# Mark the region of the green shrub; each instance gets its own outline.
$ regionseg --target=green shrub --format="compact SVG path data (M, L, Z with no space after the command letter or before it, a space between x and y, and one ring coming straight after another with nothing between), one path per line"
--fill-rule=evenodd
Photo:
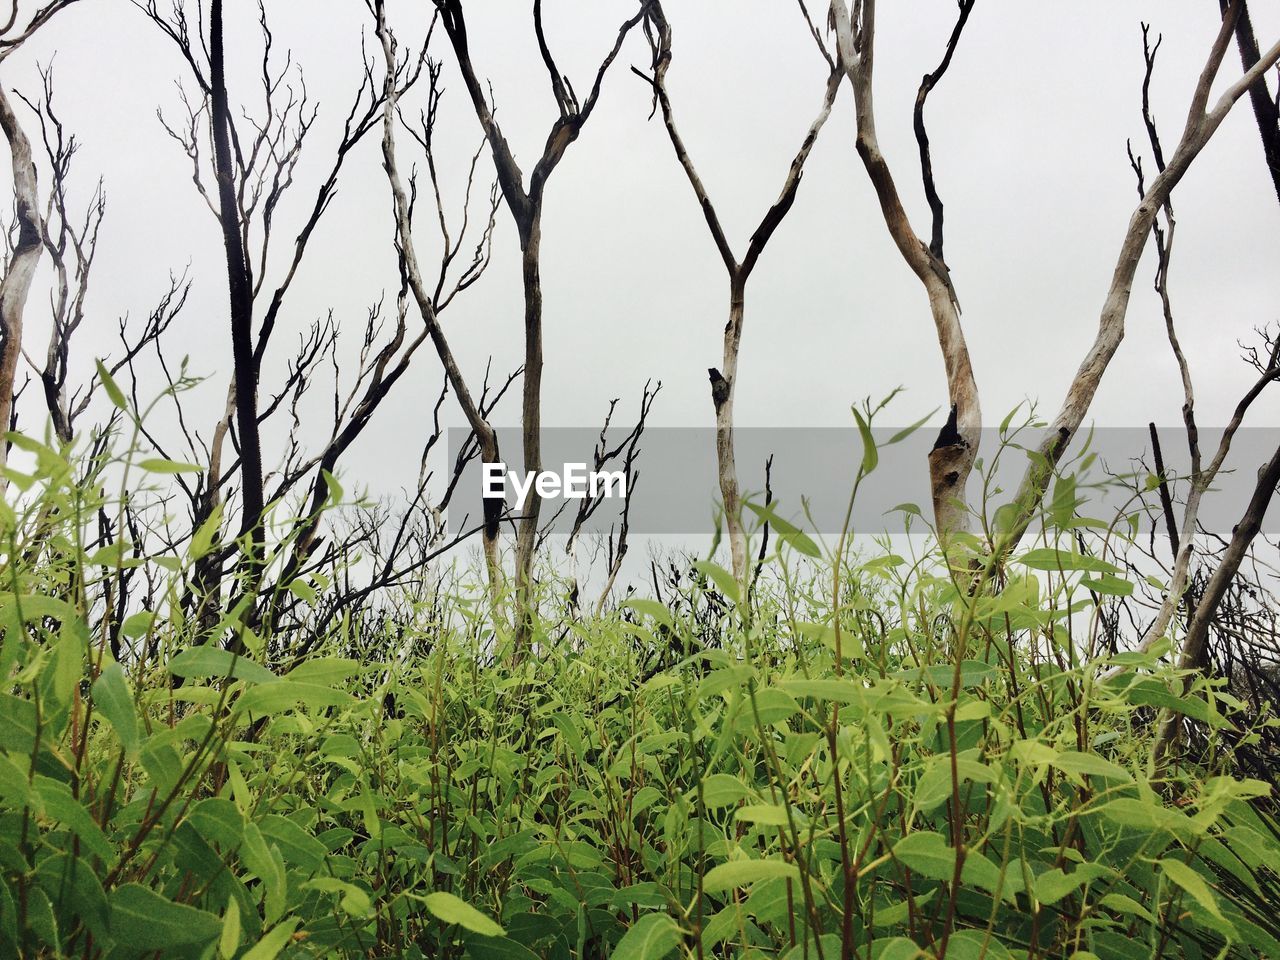
M0 736L0 953L8 957L589 957L1000 958L1280 957L1277 885L1280 839L1262 783L1234 778L1218 733L1250 722L1223 686L1198 678L1187 695L1157 649L1107 657L1095 642L1107 602L1134 589L1121 564L1086 551L1070 510L1029 549L984 578L944 576L937 556L904 557L884 548L840 560L839 599L833 599L832 551L767 514L780 541L746 604L723 569L701 562L679 603L636 598L599 617L542 620L533 657L505 657L464 577L385 618L355 612L315 625L308 657L287 665L299 637L254 636L236 608L211 627L192 615L189 567L209 546L200 539L149 554L126 536L125 500L101 492L123 464L83 463L21 437L32 471L9 471L10 500L4 508ZM1161 709L1195 720L1211 744L1200 765L1161 769L1152 759L1153 721ZM148 587L149 610L122 596L126 573ZM331 587L315 580L293 590L304 603ZM161 474L180 468L154 460L133 467ZM246 641L240 656L224 648L230 635ZM1102 668L1119 664L1127 671L1104 682ZM976 552L970 571L996 562Z

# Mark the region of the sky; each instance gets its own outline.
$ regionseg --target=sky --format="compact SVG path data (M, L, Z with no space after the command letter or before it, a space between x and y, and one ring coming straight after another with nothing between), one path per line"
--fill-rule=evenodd
M1147 153L1140 112L1141 20L1163 37L1151 95L1167 151L1181 132L1191 93L1216 30L1218 6L1209 0L1059 4L979 0L950 70L929 100L927 116L938 188L946 205L947 249L988 426L1027 400L1051 417L1090 342L1136 193L1125 138ZM592 427L616 396L622 417L633 415L646 381L662 381L651 424L704 427L713 423L706 368L719 365L728 286L724 269L643 83L628 69L650 61L642 35L632 34L605 83L599 107L549 183L543 225L545 329L544 420L547 426ZM73 379L87 377L95 358L116 350L117 317L146 315L174 271L190 270L193 295L168 344L210 380L189 397L189 416L207 436L222 407L231 366L221 242L217 224L192 187L189 164L155 116L180 117L177 81L194 88L175 47L125 0L81 0L0 66L0 84L34 94L37 64L54 64L60 117L80 141L71 193L82 203L102 176L109 202L83 328L73 349ZM905 425L946 404L946 385L924 293L891 243L853 144L853 102L846 84L808 164L796 203L750 278L738 384L736 422L749 427L848 427L851 403L905 387L882 422ZM668 0L675 52L668 80L678 125L738 254L782 185L786 168L821 101L826 68L795 4L787 0ZM1280 321L1280 272L1275 267L1280 214L1246 99L1239 104L1173 195L1178 223L1171 290L1183 346L1191 363L1201 424L1222 424L1246 386L1238 341L1256 342L1255 328ZM332 209L321 223L285 310L262 376L264 395L282 374L300 332L331 310L344 331L343 357L352 362L369 305L397 287L389 193L375 133L347 160ZM359 0L266 0L278 52L288 48L320 110L288 200L276 214L275 276L324 175L361 71L361 42L372 44L368 11ZM910 116L920 76L937 65L956 12L955 0L900 0L879 5L875 102L881 143L918 234L929 228ZM492 83L503 128L526 173L537 158L556 109L536 45L528 3L490 0L466 10L476 69ZM1090 412L1089 421L1107 427L1179 423L1182 387L1164 335L1149 254L1139 269L1125 339ZM515 229L502 209L488 274L445 313L445 329L467 377L477 383L491 355L495 371L514 370L522 358L520 271ZM442 372L426 349L344 465L348 480L384 495L412 484ZM634 5L626 0L545 0L547 42L580 93ZM440 32L432 49L444 62L444 97L437 134L446 198L456 217L466 168L481 133ZM253 4L228 0L231 96L257 110L259 45ZM391 0L392 21L405 44L424 35L431 4ZM28 351L43 353L48 272L39 277L29 311ZM1251 14L1263 50L1280 37L1280 7L1256 2ZM1280 425L1277 401L1263 397L1249 424ZM420 216L419 255L431 262L436 240ZM520 409L514 391L493 420L515 424ZM1240 75L1233 46L1216 89ZM266 438L267 460L283 446L283 424ZM401 163L421 161L401 135ZM323 405L311 430L323 435Z

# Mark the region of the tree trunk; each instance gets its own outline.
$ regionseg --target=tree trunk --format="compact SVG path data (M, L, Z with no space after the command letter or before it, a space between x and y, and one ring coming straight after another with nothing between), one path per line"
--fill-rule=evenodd
M541 469L541 383L543 362L542 297L540 274L540 203L534 203L527 222L520 224L524 300L525 356L523 378L522 429L523 465L526 473L536 475ZM535 485L530 487L525 500L520 507L521 518L518 525L515 566L516 586L516 634L518 651L526 647L532 632L532 613L534 604L533 563L538 536L540 501Z
M1203 670L1208 660L1208 633L1220 603L1229 588L1260 529L1267 510L1280 482L1280 447L1260 470L1254 492L1240 521L1236 526L1229 544L1198 602L1184 641L1178 665L1181 670ZM1181 724L1180 715L1164 711L1155 753L1157 761L1162 760L1177 739Z
M711 371L712 395L715 410L717 471L730 547L733 576L742 596L746 596L747 559L745 534L741 517L742 504L735 463L733 410L739 351L744 319L745 281L738 275L731 280L729 319L724 331L723 366L721 371Z
M0 282L0 410L0 428L8 432L13 421L13 400L16 374L21 351L24 310L43 245L43 225L40 218L36 168L32 156L31 144L18 122L6 92L0 86L0 126L9 144L12 160L15 208L18 234L7 272ZM0 442L0 467L7 462L8 442ZM6 483L0 478L0 492Z
M928 460L937 535L944 546L951 534L969 529L965 487L977 456L981 427L981 413L978 390L960 318L959 309L947 267L916 234L905 211L888 164L880 150L875 123L873 89L875 0L868 0L861 8L861 42L856 44L849 11L844 3L832 4L840 60L853 88L856 116L856 149L876 193L886 227L904 260L925 289L945 367L951 413Z
M264 506L263 477L257 401L258 371L254 355L253 330L253 295L243 242L235 184L235 169L231 153L228 97L225 78L222 0L212 0L210 38L211 89L211 114L215 172L218 190L219 211L226 256L234 369L235 407L241 463L243 517L240 534L250 534L251 550L248 565L251 581L256 580L264 538L261 522Z

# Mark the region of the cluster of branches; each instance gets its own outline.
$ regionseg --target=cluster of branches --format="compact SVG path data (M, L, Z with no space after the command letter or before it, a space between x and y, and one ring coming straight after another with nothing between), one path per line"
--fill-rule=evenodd
M962 576L972 576L978 549L1006 558L1024 536L1122 341L1137 267L1150 242L1157 253L1156 289L1185 393L1183 412L1193 467L1179 519L1166 485L1165 506L1174 558L1170 589L1141 637L1145 646L1166 635L1179 608L1188 613L1182 665L1203 668L1211 625L1258 531L1280 475L1280 450L1261 468L1254 496L1191 606L1199 507L1252 403L1280 374L1280 346L1269 340L1228 428L1208 462L1201 456L1190 367L1177 337L1168 285L1175 227L1172 193L1237 102L1248 93L1280 198L1280 110L1267 85L1280 45L1260 51L1244 0L1221 0L1221 24L1195 85L1184 127L1172 149L1161 143L1148 96L1158 45L1144 26L1143 116L1154 171L1130 150L1140 196L1123 235L1096 333L992 543L978 543L965 490L979 453L982 408L955 283L945 257L944 215L925 118L926 106L957 55L977 0L958 0L956 18L937 66L920 80L912 120L930 229L920 233L909 218L898 178L877 137L874 88L876 0L831 0L824 23L798 0L801 24L816 46L824 77L821 96L773 198L739 256L678 127L667 77L675 64L673 24L660 0L639 0L601 52L597 68L578 89L555 59L539 0L532 0L532 32L555 106L540 154L526 175L503 131L492 90L482 75L461 0L431 0L422 43L409 43L391 22L387 0L365 0L376 45L361 46L362 76L316 183L304 187L302 158L315 152L318 110L291 55L279 53L262 0L258 7L257 105L235 106L228 88L223 0L132 1L180 56L180 116L159 115L184 158L225 249L226 317L234 364L221 414L211 425L194 425L180 406L188 372L171 370L161 343L188 301L189 281L177 275L141 327L121 322L121 353L79 388L69 385L71 339L84 322L88 284L106 208L101 183L81 211L68 200L76 145L55 112L53 73L45 69L40 95L19 98L36 119L52 184L42 196L31 142L0 81L0 123L12 156L15 202L0 284L0 418L12 425L21 358L27 355L59 440L74 442L77 422L102 379L126 371L138 392L135 364L154 354L174 401L179 440L145 434L162 456L200 464L199 479L178 481L187 521L183 530L160 532L170 549L200 536L209 539L185 587L190 612L213 631L231 609L242 628L274 627L306 606L293 586L335 566L362 544L373 557L366 582L347 582L322 615L332 616L420 573L439 553L476 534L483 548L492 621L527 651L535 619L534 559L550 528L535 488L516 516L491 499L473 528L445 532L441 518L469 462L501 463L492 412L511 387L520 384L523 469L541 470L543 335L541 228L547 185L599 106L604 83L634 32L648 44L648 69L631 68L652 91L653 106L730 280L722 357L709 371L719 482L734 577L747 597L752 579L734 446L734 417L749 279L794 205L807 163L845 87L851 91L857 160L875 195L886 231L925 293L945 369L949 414L928 459L936 533ZM282 382L263 388L264 359L276 348L296 280L356 147L377 130L394 226L388 248L398 267L399 287L367 309L353 370L342 370L338 316L313 321L291 352ZM392 518L383 512L326 527L325 508L339 499L334 475L424 352L434 353L444 381L409 506ZM441 317L486 274L504 208L518 241L523 297L523 365L505 378L475 377L455 352ZM444 65L430 50L439 29L480 131L455 213L440 170L437 140ZM23 319L37 264L46 253L53 266L52 334L42 363L23 351ZM445 478L433 478L425 463L442 435L440 411L448 398L460 407L471 435ZM597 463L618 462L634 479L639 442L656 391L645 386L636 425L619 440L610 437L611 405L596 453ZM299 439L305 403L326 368L332 369L332 424L317 448ZM73 0L51 0L19 28L16 8L0 35L0 63ZM307 191L287 255L270 257L286 197ZM605 549L607 598L627 550L626 506ZM1234 39L1244 70L1214 102L1210 95ZM281 461L264 464L264 430L288 432ZM598 503L583 503L567 543L570 556ZM414 218L425 195L435 236L423 239ZM425 105L414 118L404 103L424 87ZM406 148L422 158L426 182L405 158ZM513 532L509 570L502 548L504 526Z
M192 282L177 274L143 324L120 320L121 351L78 387L72 381L72 338L85 320L90 277L107 208L101 182L81 214L73 210L75 138L66 132L55 108L53 72L43 67L40 96L14 95L34 116L45 154L42 165L1 81L0 121L14 160L15 217L6 239L0 300L0 416L14 428L23 357L39 381L57 438L68 446L81 439L77 421L104 382L125 381L134 411L147 407L145 360L158 366L178 430L170 437L140 418L135 426L163 459L200 466L196 479L180 473L158 524L126 502L121 523L102 517L97 546L126 540L136 555L199 546L183 592L188 614L204 625L206 639L243 650L245 630L305 638L279 658L302 656L319 640L316 631L275 629L285 622L321 624L423 578L433 561L476 534L482 534L496 616L506 581L497 542L502 520L518 525L515 629L527 632L532 560L542 535L536 504L523 517L507 518L504 504L489 503L478 525L447 530L443 517L470 462L499 460L491 413L516 383L524 391L526 464L536 465L541 369L540 217L546 181L595 108L603 79L639 15L624 24L581 106L566 78L556 78L560 111L544 156L526 187L473 69L464 72L484 132L456 201L439 173L436 131L443 65L428 52L437 24L443 24L455 49L468 55L461 5L439 4L422 44L401 46L387 25L383 3L368 5L378 46L361 48L362 72L336 141L317 147L319 110L290 51L280 52L263 2L258 3L258 28L257 103L235 104L229 89L223 2L134 0L135 9L180 55L179 117L158 110L159 121L190 167L192 185L218 232L225 252L226 318L234 362L220 417L202 428L184 402L196 378L171 364L164 337L187 306ZM264 362L278 345L297 279L359 143L379 131L396 226L391 241L401 279L393 301L382 295L366 310L353 360L334 312L312 322L287 352L283 379L265 383ZM331 520L341 462L392 399L429 342L442 366L443 382L423 444L421 467L406 505L360 505ZM451 350L439 318L488 272L500 211L505 201L519 229L526 294L526 365L503 377L468 379ZM23 323L39 262L46 255L54 267L50 341L40 364L23 345ZM414 216L419 200L418 163L407 178L400 173L398 135L405 134L423 161L435 233L431 266L416 252ZM448 399L460 405L472 432L442 478L427 467L444 435L442 410ZM73 0L60 0L40 9L19 29L17 10L0 36L0 63ZM108 608L153 605L156 583L138 583L132 566L111 578ZM630 471L654 391L645 388L640 423L607 458L624 457ZM332 410L331 425L317 447L302 440L303 425L313 429L312 396ZM126 411L112 406L109 421L87 432L91 451L102 456ZM626 552L626 508L610 562L610 584ZM284 436L280 460L264 463L264 435L273 430ZM425 107L414 117L401 106L406 94L425 86ZM491 152L497 176L486 191L481 157ZM554 75L538 5L534 30ZM294 238L284 255L272 256L282 228ZM361 578L346 561L362 551L366 560ZM302 209L300 220L286 226L282 210ZM46 167L50 186L41 192L37 173ZM307 585L316 581L331 586L319 597ZM112 629L112 652L121 655L119 630ZM304 173L315 168L322 176L308 187ZM302 163L322 149L327 159Z

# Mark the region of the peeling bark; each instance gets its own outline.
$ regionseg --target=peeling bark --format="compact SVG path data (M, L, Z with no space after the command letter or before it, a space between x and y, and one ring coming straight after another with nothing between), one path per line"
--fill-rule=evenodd
M873 93L876 0L865 0L854 8L855 24L844 0L832 0L831 11L838 43L839 62L853 89L856 117L856 149L875 191L884 222L900 254L925 289L945 367L951 415L928 458L936 530L944 546L953 534L969 529L965 488L976 458L980 442L981 416L978 389L960 318L959 305L947 266L941 259L941 200L935 206L931 167L925 167L926 190L935 213L932 248L924 243L913 229L877 137ZM962 6L961 18L948 49L947 59L923 85L917 100L919 117L925 95L945 69L969 10ZM923 156L927 157L927 140L920 142ZM917 119L919 129L923 129L923 119Z
M1004 547L1010 551L1025 533L1051 480L1053 470L1080 427L1105 372L1124 338L1126 316L1136 270L1159 210L1167 204L1170 195L1235 104L1280 58L1280 43L1275 44L1257 63L1223 93L1211 109L1208 105L1211 87L1218 73L1241 6L1238 0L1229 9L1197 84L1181 139L1160 174L1154 179L1132 215L1121 245L1094 341L1072 381L1060 409L1038 451L1040 457L1029 462L1015 500L1020 507Z

